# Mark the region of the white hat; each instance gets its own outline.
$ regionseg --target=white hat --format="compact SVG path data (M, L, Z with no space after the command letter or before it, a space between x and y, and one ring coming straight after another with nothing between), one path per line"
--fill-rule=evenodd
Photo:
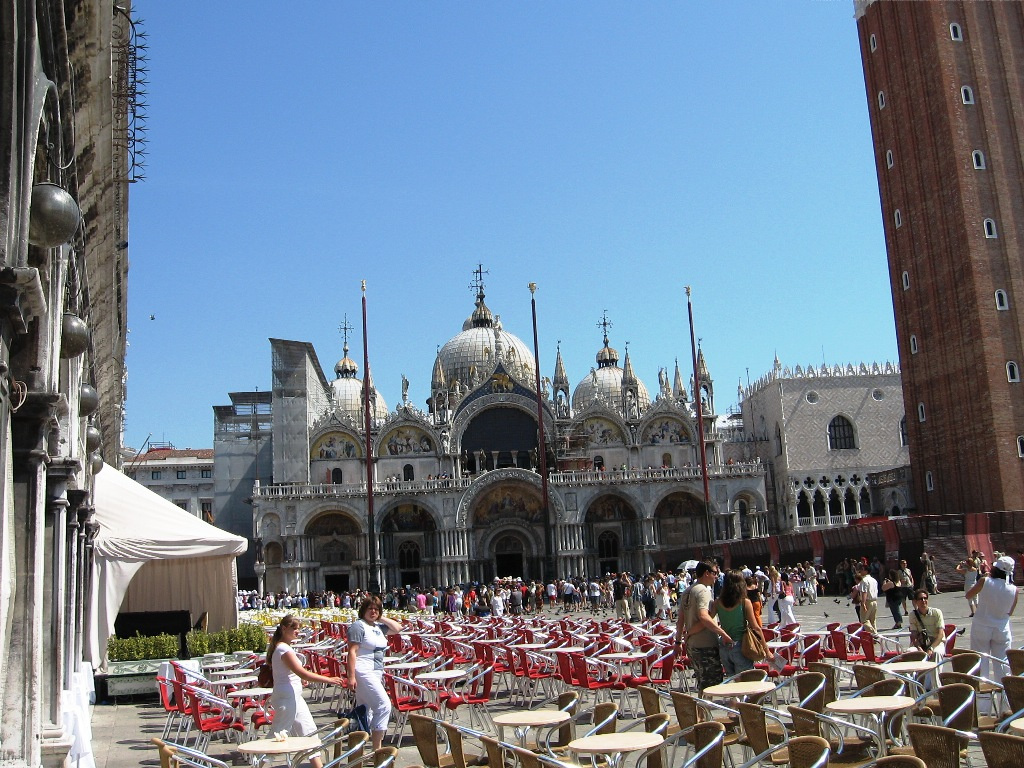
M1008 575L1012 575L1015 566L1015 562L1013 558L1007 555L1003 555L997 559L993 565L993 567L999 569Z

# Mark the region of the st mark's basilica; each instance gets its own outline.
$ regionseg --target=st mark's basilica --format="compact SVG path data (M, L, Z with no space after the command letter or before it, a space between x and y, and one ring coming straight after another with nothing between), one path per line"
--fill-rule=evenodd
M768 535L763 464L723 461L723 436L717 427L713 381L699 352L700 393L688 392L677 364L672 378L663 368L654 396L636 375L627 349L623 359L609 343L607 321L593 368L572 384L559 351L550 377L543 374L538 403L535 360L529 345L504 327L486 303L481 270L477 272L475 305L459 331L436 354L426 412L409 403L403 380L403 401L391 411L370 378L370 449L374 458L372 519L368 502L363 381L346 345L329 381L310 343L272 339L273 388L270 397L268 456L272 462L272 480L256 481L252 498L260 590L341 590L377 581L382 585L444 585L512 576L543 578L548 551L558 576L673 568L709 543ZM708 467L710 514L705 513L697 423L700 402ZM543 505L537 413L543 413L549 505ZM375 542L378 572L372 574L369 541Z

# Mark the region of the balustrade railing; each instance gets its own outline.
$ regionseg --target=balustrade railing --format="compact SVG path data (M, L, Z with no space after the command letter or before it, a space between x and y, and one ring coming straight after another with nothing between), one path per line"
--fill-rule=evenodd
M552 472L549 477L550 484L560 486L573 486L646 482L664 482L701 479L700 467L674 467L670 468L649 469L568 471ZM367 494L367 485L364 481L359 483L279 484L266 485L257 483L253 491L254 498L279 498L356 497ZM440 492L466 489L479 476L458 478L413 480L383 480L374 483L374 494L388 494L397 493L408 494ZM754 476L763 473L764 467L759 463L737 463L731 464L708 466L709 477Z

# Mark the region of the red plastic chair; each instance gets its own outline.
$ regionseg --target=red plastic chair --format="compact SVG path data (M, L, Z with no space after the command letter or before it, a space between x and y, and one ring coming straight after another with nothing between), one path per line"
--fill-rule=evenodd
M469 714L469 727L474 727L479 719L481 729L485 728L494 733L497 729L486 706L491 701L494 673L493 667L487 666L468 679L458 681L452 688L452 693L444 700L444 708L453 713L453 721L457 714L458 708L465 705Z
M235 716L233 707L226 701L219 699L209 692L190 685L183 685L183 691L185 704L192 718L193 725L198 730L194 748L204 752L208 749L211 736L217 733L240 733L245 731L245 722Z
M392 703L394 716L393 725L395 732L395 743L400 743L406 726L408 722L408 713L429 710L435 712L439 711L439 706L430 693L425 687L405 678L398 678L385 672L383 679L384 685Z
M861 652L856 651L851 645L855 638L849 637L840 630L833 630L830 634L832 642L832 648L835 653L835 658L841 661L852 663L866 661L865 655ZM855 625L860 627L863 625Z

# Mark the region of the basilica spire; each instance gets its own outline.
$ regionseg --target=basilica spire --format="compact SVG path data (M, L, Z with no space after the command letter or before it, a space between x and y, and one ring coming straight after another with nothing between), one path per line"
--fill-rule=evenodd
M678 358L676 357L673 384L673 396L676 400L683 401L687 400L687 393L683 383L681 372L679 366Z

